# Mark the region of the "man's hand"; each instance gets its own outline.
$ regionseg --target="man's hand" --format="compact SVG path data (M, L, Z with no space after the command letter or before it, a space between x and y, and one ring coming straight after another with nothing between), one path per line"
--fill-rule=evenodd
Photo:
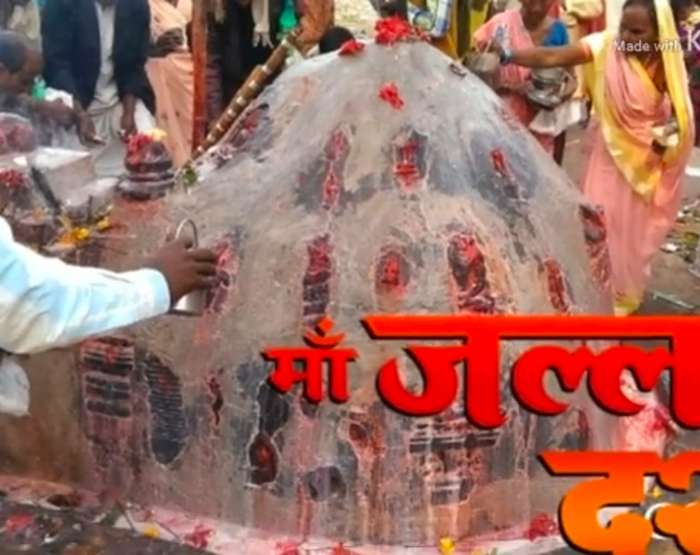
M133 135L137 133L137 130L133 110L129 110L125 107L121 118L120 127L121 136L125 140L129 139Z
M169 287L171 299L173 305L185 295L195 290L211 288L216 282L216 267L217 257L215 253L207 249L190 249L192 241L188 239L179 239L164 245L145 265L155 269L164 275Z

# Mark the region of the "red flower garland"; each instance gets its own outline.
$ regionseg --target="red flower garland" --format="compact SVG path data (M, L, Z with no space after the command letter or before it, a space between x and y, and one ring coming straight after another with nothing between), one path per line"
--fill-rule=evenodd
M145 147L154 142L153 138L149 135L140 133L131 136L128 141L127 150L127 155L133 155L141 151Z
M362 52L365 47L364 43L358 41L354 39L350 39L344 43L341 47L339 51L339 56L352 56Z
M415 40L429 40L428 35L423 31L413 26L405 20L395 16L377 21L375 27L376 34L375 39L376 44L392 45L400 41Z
M381 87L379 93L379 97L383 100L387 102L395 109L399 110L403 108L405 104L403 100L400 95L399 91L397 87L394 83L388 83Z
M184 536L184 541L191 546L198 549L207 549L210 537L214 534L213 530L201 524L197 524L194 530L190 533Z
M539 537L547 537L556 534L558 530L557 525L553 518L549 514L541 513L534 517L530 523L529 528L524 535L531 541Z
M5 169L0 171L0 184L10 189L18 189L23 188L26 184L26 179L24 174L18 170L14 169Z

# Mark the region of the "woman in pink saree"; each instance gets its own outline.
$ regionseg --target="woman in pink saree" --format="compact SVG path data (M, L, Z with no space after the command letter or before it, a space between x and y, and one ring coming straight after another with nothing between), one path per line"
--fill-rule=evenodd
M151 31L154 44L153 52L146 65L147 73L156 97L156 116L159 127L167 134L165 141L176 167L181 167L190 158L193 132L193 79L194 67L192 55L187 46L186 29L192 18L192 0L149 0L151 12Z
M593 119L589 130L590 152L582 187L586 198L604 209L610 251L616 315L627 315L636 311L641 304L650 274L651 261L673 226L682 196L681 183L694 141L695 132L686 71L672 12L668 0L627 0L624 6L618 34L607 31L590 35L575 45L558 48L534 48L501 52L502 61L528 67L550 67L584 65L585 86L593 106Z
M475 32L473 41L476 48L482 51L490 42L495 40L499 28L505 30L505 39L512 50L520 50L540 46L563 46L568 44L568 32L563 22L547 15L556 1L550 0L522 0L520 8L509 9L496 15ZM532 122L539 109L527 99L526 92L531 80L531 70L527 67L515 65L505 65L500 68L497 77L498 93L514 114L526 127ZM548 153L553 155L555 140L554 136L532 133Z

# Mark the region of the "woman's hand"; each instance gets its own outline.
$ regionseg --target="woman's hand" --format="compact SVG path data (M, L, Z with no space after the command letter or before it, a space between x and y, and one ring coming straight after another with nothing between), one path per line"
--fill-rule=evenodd
M168 31L159 36L155 43L152 46L150 55L153 57L164 57L183 48L185 42L183 31L179 27Z

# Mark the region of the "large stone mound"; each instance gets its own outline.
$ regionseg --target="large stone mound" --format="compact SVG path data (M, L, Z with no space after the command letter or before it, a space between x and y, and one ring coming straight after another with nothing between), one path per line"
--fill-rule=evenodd
M599 213L586 205L575 187L478 78L453 72L446 57L425 43L390 46L369 45L356 57L323 56L290 69L245 113L237 127L197 165L202 181L189 192L150 203L118 202L111 220L127 229L102 248L102 264L119 269L132 266L186 216L198 222L203 243L221 249L221 279L203 319L163 318L118 336L86 343L75 360L55 355L35 360L32 365L77 368L76 385L66 398L56 395L33 409L35 420L54 419L51 428L41 427L42 450L28 462L13 465L35 475L111 485L139 500L179 507L273 532L318 535L345 541L402 544L429 542L443 535L465 537L518 528L540 511L554 512L565 484L545 476L534 456L545 448L577 449L608 446L612 432L582 397L564 417L544 420L519 409L507 385L507 366L521 347L504 346L503 407L510 419L497 431L478 430L466 422L460 395L451 411L434 418L410 419L383 407L375 392L375 372L388 357L400 355L407 382L420 386L419 374L396 342L370 341L359 320L369 313L608 313L610 309L605 234ZM265 383L271 369L259 353L270 345L301 345L301 333L327 314L361 356L351 368L351 402L310 406L298 393L278 395ZM399 110L378 96L392 82L405 104Z

